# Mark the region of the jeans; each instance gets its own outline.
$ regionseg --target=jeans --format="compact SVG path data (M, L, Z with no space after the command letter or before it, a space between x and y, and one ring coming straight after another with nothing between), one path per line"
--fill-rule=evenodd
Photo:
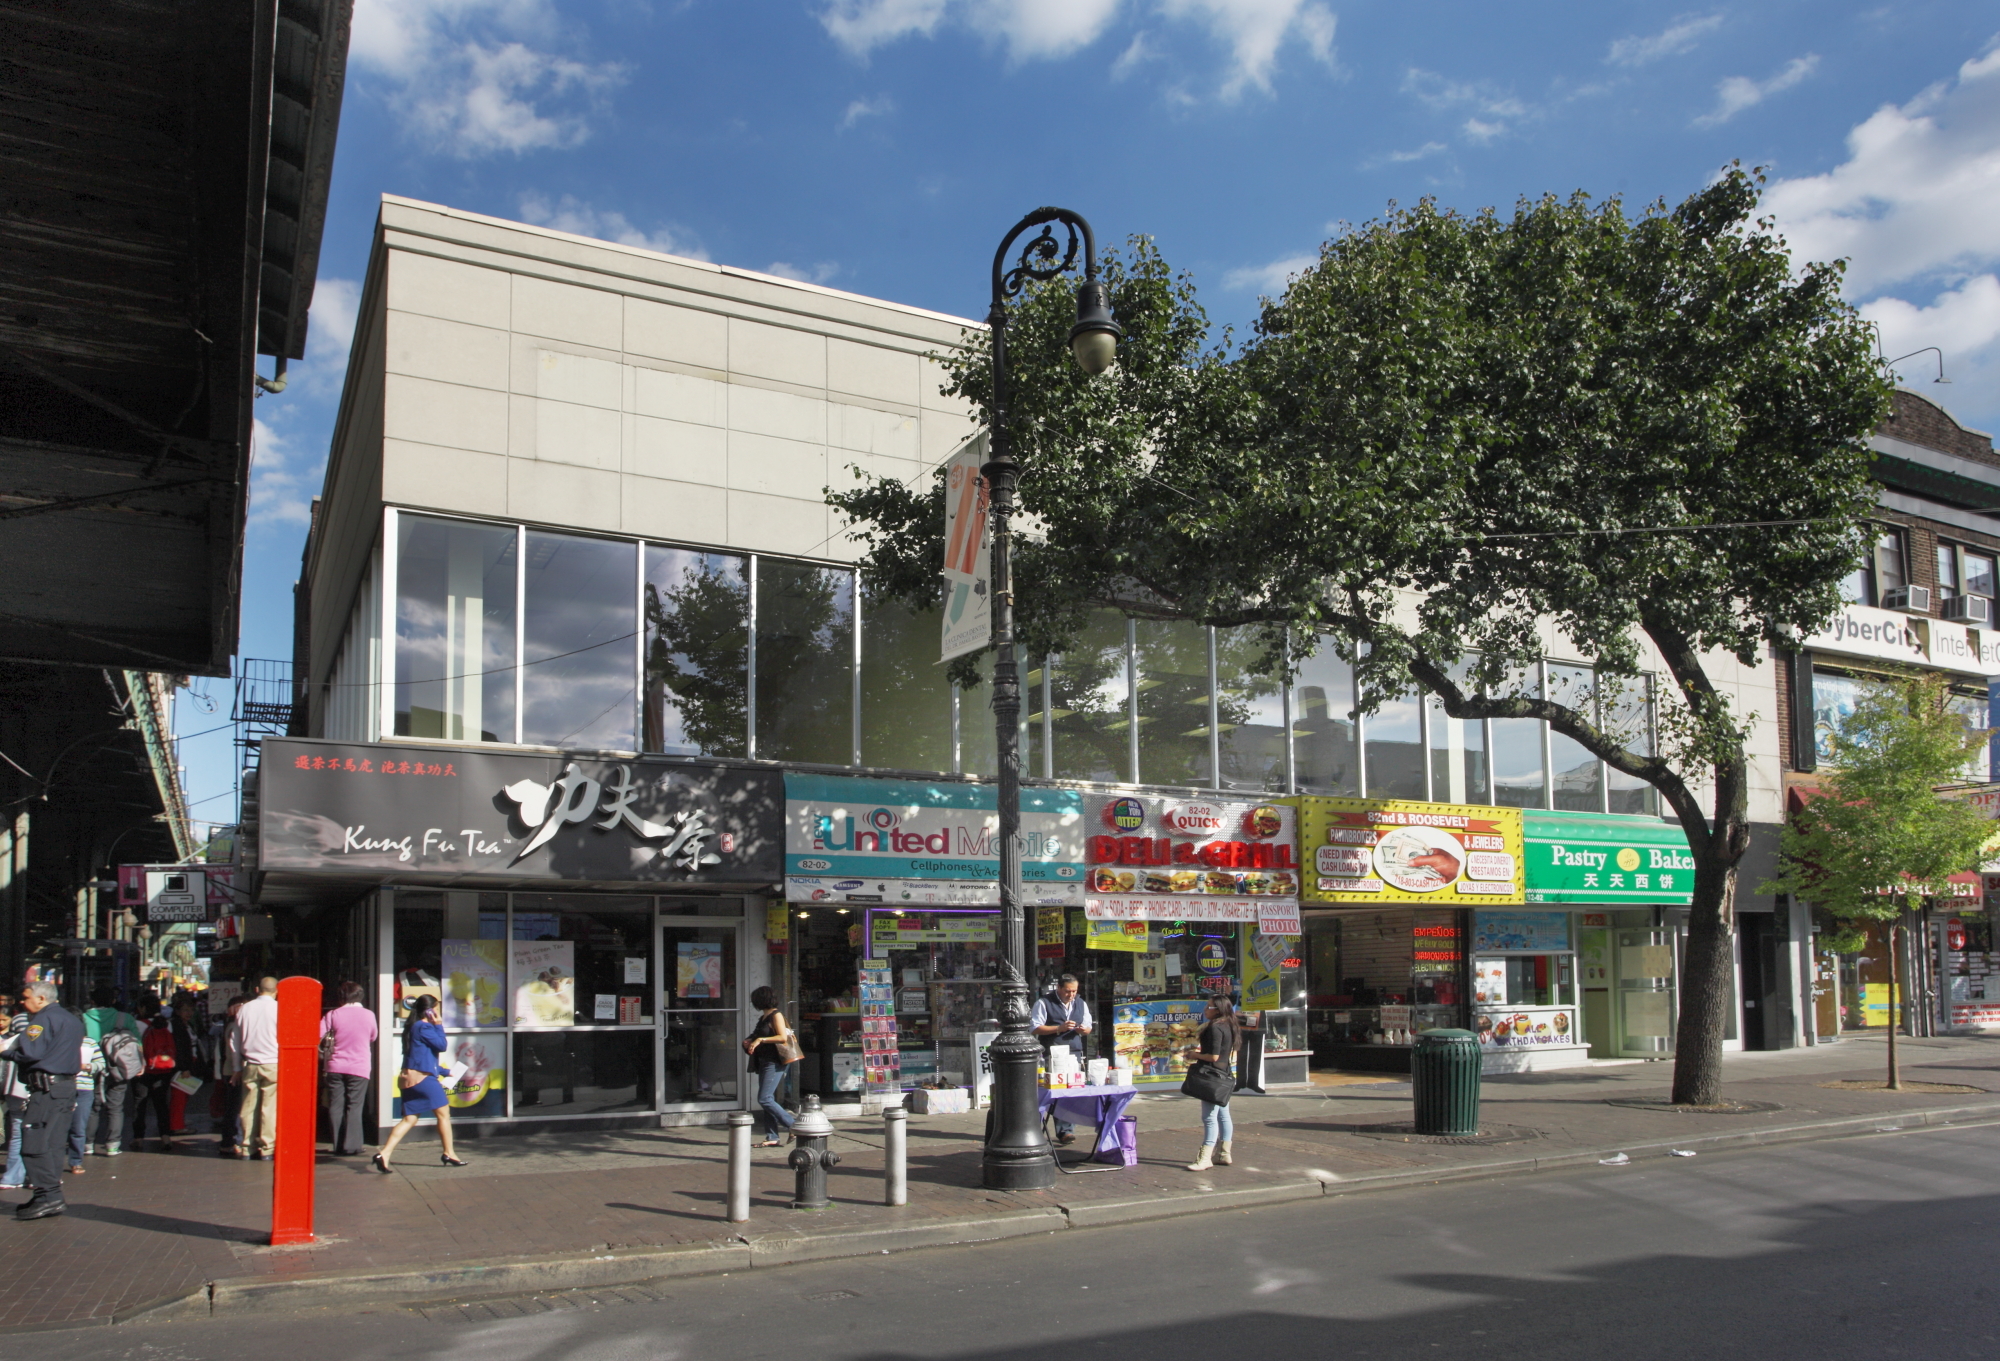
M68 1136L68 1166L80 1167L88 1149L90 1118L96 1095L95 1089L79 1089L76 1093L76 1106Z
M370 1082L369 1076L329 1073L326 1077L328 1099L328 1116L335 1155L358 1153L363 1145L362 1121L366 1095Z
M1230 1142L1233 1136L1233 1118L1228 1106L1203 1101L1202 1108L1203 1141L1204 1145Z
M109 1147L123 1144L127 1097L133 1085L130 1081L112 1081L108 1077L99 1079L94 1108L96 1129L95 1138L88 1141Z
M772 1064L758 1069L758 1103L764 1113L765 1136L769 1139L776 1139L793 1127L794 1117L777 1100L777 1093L785 1078L789 1065Z
M26 1182L26 1170L22 1155L23 1119L26 1103L22 1098L6 1098L5 1103L7 1134L5 1170L0 1181L9 1186L24 1186Z

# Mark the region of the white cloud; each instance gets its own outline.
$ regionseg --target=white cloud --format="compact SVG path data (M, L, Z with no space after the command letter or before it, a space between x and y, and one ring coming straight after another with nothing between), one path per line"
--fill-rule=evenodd
M1737 114L1762 102L1772 95L1792 88L1812 74L1819 62L1817 54L1808 54L1793 60L1775 74L1761 82L1738 76L1727 77L1717 84L1717 107L1709 113L1694 120L1695 127L1713 127L1729 121Z
M2000 293L2000 180L2000 43L1962 65L1953 79L1940 82L1901 106L1887 104L1849 132L1848 159L1825 174L1778 181L1763 200L1799 260L1849 259L1845 290L1882 329L1883 352L1892 357L1934 344L1943 350L1952 387L1935 389L1967 406L1966 418L1994 422L2000 414ZM1906 376L1920 381L1934 373L1928 355L1906 365Z
M1293 276L1317 264L1319 258L1316 253L1291 256L1262 265L1242 267L1228 271L1223 278L1223 288L1235 291L1255 291L1262 295L1275 296L1282 293Z
M1462 129L1471 140L1482 144L1490 141L1507 130L1506 125L1498 122L1487 122L1476 117L1467 119Z
M289 367L283 393L259 395L253 431L249 522L254 526L306 524L311 500L323 481L324 451L319 446L331 424L330 414L342 391L360 294L359 283L350 279L323 276L317 280L309 316L306 356Z
M853 56L865 58L876 48L909 37L932 37L951 19L1002 43L1013 61L1066 58L1098 41L1125 12L1156 12L1167 20L1202 26L1230 51L1230 65L1219 94L1233 100L1252 87L1268 93L1279 52L1295 39L1314 60L1335 68L1337 16L1320 0L828 0L818 17L830 36ZM1113 63L1112 75L1119 79L1156 53L1142 30Z
M1647 36L1629 36L1612 42L1606 59L1609 64L1636 67L1692 50L1702 37L1724 23L1722 14L1705 15L1684 15L1676 18L1661 32Z
M1392 151L1381 157L1377 163L1396 164L1418 161L1448 151L1447 145L1439 141L1429 141L1420 147L1410 150Z
M1528 119L1535 112L1520 100L1484 81L1453 81L1435 72L1412 68L1406 72L1401 89L1436 111L1455 114L1463 110L1468 114L1460 130L1474 142L1485 143L1508 131L1514 123Z
M869 117L885 116L895 110L894 99L885 93L872 99L856 99L849 103L838 126L839 130L844 132L852 128L863 119Z
M799 282L823 284L840 272L840 266L834 262L820 262L808 268L797 267L787 262L777 261L768 265L763 272L782 278Z
M944 16L948 0L834 0L820 15L822 24L834 39L856 57L865 57L876 47L911 34L930 37Z
M552 203L543 195L530 191L520 195L519 206L523 221L555 230L698 260L709 259L696 237L686 229L674 224L665 225L650 233L640 230L622 212L601 211L569 194Z
M349 52L358 69L385 80L387 101L434 150L467 160L497 153L573 147L585 140L606 96L626 75L618 63L590 63L556 52L565 31L550 0L357 0Z

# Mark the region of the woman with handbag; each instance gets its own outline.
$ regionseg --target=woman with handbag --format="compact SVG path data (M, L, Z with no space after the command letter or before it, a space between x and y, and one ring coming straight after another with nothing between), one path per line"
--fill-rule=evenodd
M1196 1160L1188 1165L1189 1170L1202 1171L1216 1165L1230 1166L1233 1119L1227 1107L1234 1087L1232 1067L1239 1031L1233 1003L1227 996L1211 997L1204 1011L1205 1022L1200 1031L1195 1049L1188 1051L1192 1059L1181 1091L1202 1099L1203 1146Z
M467 1164L456 1156L449 1114L449 1097L438 1078L448 1071L441 1062L449 1044L442 1027L433 1020L438 999L427 993L407 999L410 1012L405 1026L403 1063L397 1079L402 1095L403 1114L372 1161L379 1172L391 1172L390 1158L397 1146L423 1115L435 1114L443 1150L441 1161L446 1166L459 1167Z
M134 1109L132 1142L136 1146L145 1138L144 1129L148 1112L152 1115L156 1133L163 1151L173 1149L174 1143L170 1109L173 1080L177 1071L177 1048L169 1014L157 1010L149 1021L143 1044L143 1054L146 1066L145 1073L139 1080L141 1100Z
M363 1111L371 1072L371 1060L378 1033L375 1015L364 1004L365 991L356 981L344 981L338 989L339 1004L324 1015L321 1025L320 1061L327 1097L333 1157L349 1157L361 1152Z
M802 1052L777 1000L775 989L767 985L754 990L750 1000L762 1013L756 1026L743 1043L757 1077L758 1103L765 1115L765 1137L758 1147L780 1147L795 1119L777 1100L777 1092L790 1065L800 1060Z

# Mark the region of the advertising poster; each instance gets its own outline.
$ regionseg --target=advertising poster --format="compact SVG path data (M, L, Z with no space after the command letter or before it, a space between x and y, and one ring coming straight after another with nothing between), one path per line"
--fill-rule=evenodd
M505 942L498 940L446 938L440 943L444 994L442 1001L443 1025L452 1028L492 1028L506 1025L505 1007L502 1000L505 989Z
M1086 916L1092 921L1278 922L1297 930L1300 874L1296 856L1296 810L1288 804L1244 799L1178 799L1158 796L1094 795L1085 798Z
M515 1024L527 1026L570 1026L575 1024L574 942L564 941L529 941L515 940L510 942Z
M1085 943L1087 949L1143 954L1147 951L1148 935L1145 921L1089 920Z
M1323 903L1366 901L1440 905L1519 904L1525 901L1522 812L1517 809L1386 800L1306 797L1297 800L1306 900Z
M504 1114L505 1091L506 1037L499 1036L453 1035L447 1055L447 1063L466 1065L464 1073L449 1089L449 1103L455 1118L494 1118Z
M716 1000L724 996L723 961L723 945L719 942L702 942L682 941L677 946L676 996L683 999Z
M1288 965L1298 968L1300 961L1295 957L1302 938L1295 935L1274 935L1258 931L1252 933L1251 946L1243 961L1243 982L1240 1006L1245 1011L1266 1011L1279 1009L1284 1005L1281 993L1282 969Z
M1496 912L1480 911L1473 915L1473 949L1475 954L1499 952L1547 953L1567 951L1570 947L1570 916L1562 912Z
M1114 1010L1114 1041L1121 1061L1130 1065L1138 1082L1180 1081L1185 1075L1187 1064L1186 1052L1197 1044L1203 1017L1203 1002L1189 1000L1144 1002L1132 1001L1119 1003Z

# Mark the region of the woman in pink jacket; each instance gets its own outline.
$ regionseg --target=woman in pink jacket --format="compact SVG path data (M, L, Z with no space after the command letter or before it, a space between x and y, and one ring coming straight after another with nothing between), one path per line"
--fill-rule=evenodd
M357 982L347 981L339 986L340 1004L324 1015L321 1028L324 1078L326 1083L334 1156L356 1156L362 1148L362 1119L372 1068L372 1056L378 1033L375 1015L363 1004L364 990Z

